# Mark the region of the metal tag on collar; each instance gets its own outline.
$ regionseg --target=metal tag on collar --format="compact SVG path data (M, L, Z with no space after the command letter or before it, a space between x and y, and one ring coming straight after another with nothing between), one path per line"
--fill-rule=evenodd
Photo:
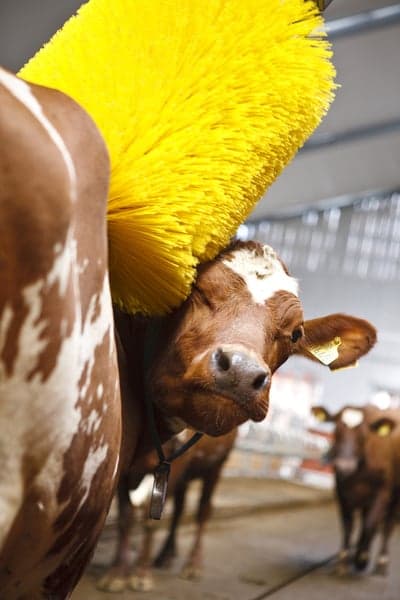
M166 462L161 462L155 470L154 473L154 481L150 503L150 518L158 520L161 518L166 499L169 475L170 471L170 463Z

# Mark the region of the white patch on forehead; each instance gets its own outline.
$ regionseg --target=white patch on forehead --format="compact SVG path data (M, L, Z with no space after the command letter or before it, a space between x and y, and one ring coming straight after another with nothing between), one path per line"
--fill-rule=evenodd
M363 420L364 416L362 411L355 409L348 408L343 410L341 417L341 421L349 428L354 428L361 424Z
M68 149L63 139L60 134L51 122L47 119L39 102L33 94L29 85L25 82L8 73L0 68L0 81L14 97L22 103L34 116L46 131L60 152L66 167L70 181L71 193L71 198L75 203L77 195L76 193L77 183L77 178L74 164Z
M257 304L263 304L275 294L280 291L285 291L298 296L298 284L295 279L286 274L281 263L273 249L265 244L262 256L257 255L256 250L248 248L241 248L234 252L232 257L224 259L223 262L226 266L243 278L252 297Z

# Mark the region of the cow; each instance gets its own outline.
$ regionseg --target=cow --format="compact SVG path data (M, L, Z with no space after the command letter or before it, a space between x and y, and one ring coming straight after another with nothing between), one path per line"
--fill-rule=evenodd
M331 370L348 365L371 349L377 336L373 325L362 319L340 314L304 321L296 283L271 247L254 242L237 243L206 264L201 264L190 296L175 312L160 319L144 319L113 310L109 286L106 219L109 166L107 149L95 125L83 109L63 93L26 82L1 69L0 74L0 228L0 431L0 589L6 599L68 598L94 549L118 481L134 462L153 448L143 399L154 406L161 442L187 427L213 436L224 435L248 419L259 421L266 417L272 373L293 354L301 354L313 360L322 359L315 350L333 342L336 350L329 360Z
M116 486L121 433L120 395L111 299L108 279L106 213L109 173L109 158L104 142L92 120L72 99L57 91L29 84L0 68L0 468L0 596L8 600L66 598L76 584L100 533Z
M138 407L145 425L135 460L142 460L151 447L151 437L145 418L144 398L152 402L157 412L159 429L163 440L187 427L215 436L223 435L248 419L260 422L267 414L272 373L292 354L301 354L313 360L320 360L315 350L338 338L337 355L330 360L330 369L350 365L373 346L377 334L367 321L339 314L305 321L298 297L297 282L289 274L286 267L270 247L259 243L236 241L213 260L200 266L191 294L181 307L165 318L144 320L115 309L115 321L120 349L120 377L122 388L124 439L130 441L129 424L138 423ZM116 557L115 568L101 580L104 588L125 588L126 561ZM142 476L136 464L131 462L132 453L123 447L121 477L132 477L132 471Z
M126 477L121 477L117 490L118 506L117 547L112 567L101 577L97 584L98 588L105 591L119 592L130 588L137 591L150 591L154 586L152 571L152 541L154 530L154 522L149 517L148 493L152 482L146 478L156 469L158 458L156 452L152 451L134 465ZM186 492L191 481L199 480L203 483L196 514L196 532L193 544L181 574L183 578L192 579L200 577L203 569L203 538L206 526L212 511L212 499L221 475L222 469L233 447L237 434L237 428L229 433L216 438L204 435L199 442L172 462L167 495L173 499L174 507L168 534L154 562L155 567L168 567L177 554L176 534L184 508ZM133 568L130 559L131 549L130 535L135 521L135 517L139 511L142 515L144 536ZM164 448L166 455L171 455L192 433L186 430L179 436L165 443Z
M330 414L325 407L319 406L312 409L314 415L321 421L335 423L335 428L333 445L328 453L328 458L332 463L335 474L336 493L342 525L343 539L336 572L341 575L351 572L352 565L358 571L366 570L370 561L370 545L380 527L382 531L382 541L375 567L375 573L385 575L389 566L388 545L395 522L400 503L400 410L383 410L368 405L364 407L346 406L334 415ZM351 538L353 530L354 518L358 512L361 517L361 526L353 557L351 553Z

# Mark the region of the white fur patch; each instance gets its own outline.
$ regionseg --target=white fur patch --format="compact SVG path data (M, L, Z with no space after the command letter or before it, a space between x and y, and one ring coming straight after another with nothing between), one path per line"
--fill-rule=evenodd
M131 504L136 507L139 507L148 502L150 499L153 487L154 479L154 475L147 474L143 479L137 488L129 491L129 496Z
M83 470L81 482L80 483L81 487L84 491L84 495L80 501L79 508L83 505L87 498L89 494L93 478L101 465L103 464L106 459L108 450L108 444L105 444L95 449L90 449L89 453L86 459Z
M266 244L263 248L263 256L257 256L255 249L244 248L237 250L231 258L227 258L223 262L226 266L243 278L252 297L257 304L263 304L271 298L276 293L280 291L285 291L298 296L298 284L296 280L286 274L274 250Z
M46 131L60 152L66 167L70 181L71 191L71 200L76 201L77 178L74 164L68 149L63 139L60 134L51 122L47 119L39 102L33 94L29 85L25 82L10 74L2 69L0 69L0 81L8 91L30 111Z
M188 440L190 436L190 432L188 430L184 430L176 434L176 436L175 436L178 441L183 444Z
M355 409L347 408L342 412L341 419L346 426L350 428L354 428L361 424L363 420L364 416L362 411Z
M68 234L66 245L54 258L53 266L46 276L25 288L22 292L27 311L18 334L18 349L12 374L8 374L4 364L0 358L0 474L0 547L7 534L24 497L23 461L27 449L31 447L33 453L46 457L35 480L36 488L45 490L48 501L45 506L50 519L56 516L63 507L57 504L57 493L64 475L63 458L80 426L84 429L100 427L102 415L92 412L83 425L81 411L77 403L83 372L87 375L83 385L87 386L92 375L96 350L106 335L110 336L110 365L117 365L113 340L113 317L108 278L105 273L102 287L92 299L85 319L82 318L78 282L79 278L75 247L72 236ZM40 373L31 375L37 365L39 355L50 341L44 334L48 320L40 318L43 305L43 293L51 284L58 283L60 291L65 291L66 272L72 276L73 297L75 320L70 334L63 338L54 369L44 382ZM85 466L82 483L83 502L88 495L94 475L107 456L107 444L90 448ZM4 345L13 315L10 307L6 307L0 318L0 347Z
M102 421L102 417L98 412L97 410L93 409L92 409L87 418L86 423L84 428L83 426L83 430L90 434L98 430L100 426Z

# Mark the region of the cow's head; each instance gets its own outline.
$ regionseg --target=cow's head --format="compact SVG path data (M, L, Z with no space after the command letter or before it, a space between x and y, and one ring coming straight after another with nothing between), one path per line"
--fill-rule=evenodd
M372 407L363 407L347 406L334 415L322 406L315 406L312 410L315 417L322 422L331 422L335 424L334 440L329 453L329 458L338 477L343 479L354 474L364 465L371 467L368 463L370 458L374 461L377 448L376 441L389 437L392 431L396 426L396 421L391 413ZM370 457L367 450L372 441L374 445L373 451Z
M190 296L181 308L168 319L168 331L164 331L163 349L155 361L148 380L151 395L165 415L176 418L178 425L186 425L212 435L220 435L249 419L260 421L267 415L272 374L293 354L301 354L309 358L329 363L331 369L347 366L353 363L373 346L376 338L376 331L367 321L344 315L332 315L304 322L302 306L298 296L298 286L272 248L253 242L237 242L212 261L201 266Z

